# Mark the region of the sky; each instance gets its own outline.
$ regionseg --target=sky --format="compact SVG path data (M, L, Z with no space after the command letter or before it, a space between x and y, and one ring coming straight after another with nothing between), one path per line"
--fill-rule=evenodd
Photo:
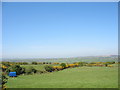
M99 3L95 2L55 2L22 2L5 2L1 5L3 5L2 10L3 10L2 15L2 29L3 27L2 34L3 58L49 58L70 57L88 56L109 55L114 55L118 54L118 9L117 2L103 2Z

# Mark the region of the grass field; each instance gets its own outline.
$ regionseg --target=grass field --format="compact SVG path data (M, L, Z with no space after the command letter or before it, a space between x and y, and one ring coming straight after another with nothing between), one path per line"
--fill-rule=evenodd
M71 68L56 72L41 74L27 75L23 75L19 76L16 78L9 78L8 83L6 84L8 88L117 88L118 86L118 68L116 67L79 67L75 68ZM37 65L36 67L38 68Z
M46 65L41 64L43 65L21 65L21 67L26 67L31 66L35 68L36 70L40 70L45 71L44 66Z

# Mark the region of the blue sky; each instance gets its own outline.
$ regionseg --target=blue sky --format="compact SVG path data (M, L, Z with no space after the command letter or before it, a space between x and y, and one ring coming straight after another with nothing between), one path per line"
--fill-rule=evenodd
M72 2L66 2L68 3L63 2L59 3L52 2L46 3L41 2L37 3L30 2L22 3L9 2L5 3L4 1L3 6L3 57L8 58L45 58L66 57L88 56L89 56L117 54L118 48L118 21L117 2L106 2L102 3L88 2L83 3L83 2L76 3Z

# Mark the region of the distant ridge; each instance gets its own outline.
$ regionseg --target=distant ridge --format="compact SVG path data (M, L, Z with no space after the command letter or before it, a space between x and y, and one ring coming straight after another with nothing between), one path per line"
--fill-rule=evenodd
M109 62L107 61L113 61L118 62L118 55L103 55L101 56L86 56L76 57L62 58L10 58L12 59L8 58L3 58L2 61L18 62L34 62L32 61L41 62L66 62L70 63L77 62L107 62L105 61Z

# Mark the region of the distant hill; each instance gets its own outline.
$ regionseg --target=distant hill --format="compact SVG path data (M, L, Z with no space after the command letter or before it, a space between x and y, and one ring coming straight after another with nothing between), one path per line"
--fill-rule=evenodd
M110 55L108 56L93 56L79 57L64 58L31 58L27 59L29 58L25 59L17 58L18 59L13 58L15 59L2 59L2 61L18 62L34 62L32 61L41 62L66 62L70 63L77 62L108 62L113 61L118 62L118 55Z

